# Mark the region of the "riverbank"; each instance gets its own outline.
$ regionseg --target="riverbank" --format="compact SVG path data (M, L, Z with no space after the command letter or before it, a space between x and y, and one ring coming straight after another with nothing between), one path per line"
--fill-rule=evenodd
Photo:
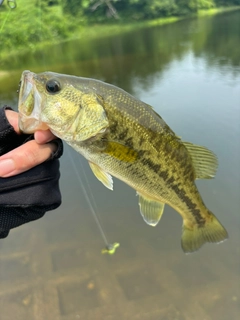
M211 16L232 11L239 10L240 10L240 6L233 6L229 7L226 7L214 8L206 10L199 10L197 15L198 17Z
M164 25L178 22L178 21L191 18L198 18L220 14L223 14L231 11L240 10L240 6L233 6L229 7L214 8L207 10L199 10L197 14L191 15L189 16L161 18L147 21L130 23L123 23L121 22L113 24L96 25L86 26L85 27L81 26L65 39L56 39L58 40L51 39L51 41L44 41L37 44L29 44L28 48L22 46L16 47L12 50L5 50L3 45L0 49L0 61L2 72L0 76L6 75L7 71L5 72L4 70L9 63L10 63L11 59L15 59L21 55L29 52L33 52L42 50L47 46L60 43L78 39L93 39L106 37L129 32L130 31L147 27Z
M112 35L116 35L122 33L128 32L135 29L138 29L147 27L164 25L179 22L179 21L191 18L203 17L226 13L231 11L240 10L240 6L232 6L230 7L223 7L215 8L207 10L199 10L197 14L185 16L177 17L169 17L150 20L140 22L126 23L121 23L121 22L114 24L98 25L98 24L82 28L76 32L70 37L62 42L69 41L81 38L88 38L86 39L92 38L92 39L96 38L100 38Z

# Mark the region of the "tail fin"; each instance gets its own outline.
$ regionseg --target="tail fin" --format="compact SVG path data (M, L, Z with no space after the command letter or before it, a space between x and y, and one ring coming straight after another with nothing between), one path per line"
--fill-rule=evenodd
M221 224L214 215L214 214L209 211L210 217L210 219L206 222L204 226L200 227L197 225L192 228L191 229L184 225L183 223L183 231L182 235L181 244L182 248L185 253L190 253L195 251L199 249L204 243L208 242L215 243L219 243L223 241L228 238L228 234L224 227Z

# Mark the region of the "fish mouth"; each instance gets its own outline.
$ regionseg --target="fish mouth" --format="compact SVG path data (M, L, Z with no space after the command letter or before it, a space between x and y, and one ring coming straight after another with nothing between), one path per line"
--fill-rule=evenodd
M34 78L35 74L31 72L26 70L22 74L20 82L19 99L18 105L19 115L19 128L21 132L29 134L33 133L37 130L46 130L49 128L41 120L41 112L42 98L39 92L36 87Z

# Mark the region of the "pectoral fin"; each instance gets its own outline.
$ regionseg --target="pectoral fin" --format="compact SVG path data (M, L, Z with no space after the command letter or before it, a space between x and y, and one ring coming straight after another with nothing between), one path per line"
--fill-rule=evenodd
M152 226L156 226L161 218L162 215L164 210L164 206L165 204L151 199L145 196L146 195L143 196L142 194L138 193L139 197L139 200L140 212L143 218L146 223Z
M92 170L92 171L98 180L102 182L104 186L111 190L113 190L113 183L112 176L106 172L102 170L99 166L91 162L89 162L90 167Z
M183 143L187 149L191 156L196 175L196 179L209 179L214 177L217 169L218 163L218 162L217 158L213 152L204 147L192 144L188 142L183 142Z

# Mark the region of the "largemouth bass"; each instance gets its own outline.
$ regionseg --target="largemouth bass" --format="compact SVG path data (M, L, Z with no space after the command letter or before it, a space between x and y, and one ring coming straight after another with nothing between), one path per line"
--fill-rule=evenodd
M21 76L19 100L19 128L26 133L32 133L40 129L44 130L49 128L56 136L64 140L86 158L95 176L108 188L112 190L113 186L112 176L122 180L137 191L141 215L147 224L155 227L162 216L165 204L171 205L183 218L183 227L181 243L184 252L192 252L198 249L206 242L220 243L228 237L227 232L214 215L205 205L199 193L195 183L195 179L208 179L214 177L217 167L217 158L212 152L204 147L181 141L159 115L147 104L135 98L123 90L112 85L97 80L49 72L37 74L25 70Z

